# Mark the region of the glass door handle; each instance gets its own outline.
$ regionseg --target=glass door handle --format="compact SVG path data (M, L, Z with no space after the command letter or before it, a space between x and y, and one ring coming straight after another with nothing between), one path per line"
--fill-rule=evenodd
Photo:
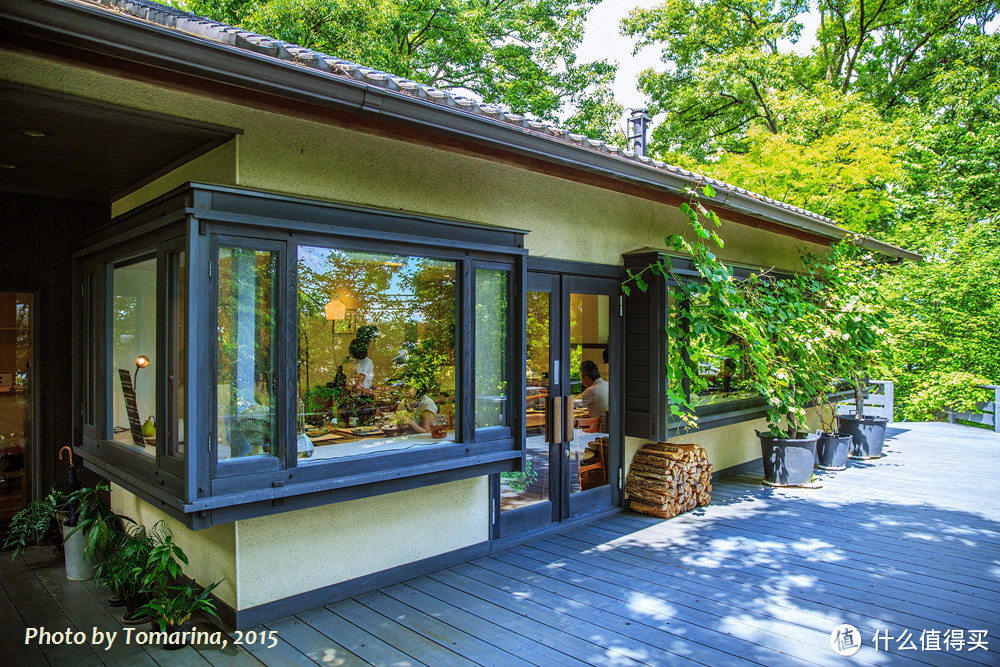
M563 430L562 397L555 396L550 398L550 404L546 420L547 427L546 440L551 443L552 442L562 441Z
M569 459L571 455L571 453L570 449L565 449L563 453L565 458Z
M570 442L573 441L575 436L574 427L574 400L572 395L563 397L565 413L564 417L565 433L562 441Z

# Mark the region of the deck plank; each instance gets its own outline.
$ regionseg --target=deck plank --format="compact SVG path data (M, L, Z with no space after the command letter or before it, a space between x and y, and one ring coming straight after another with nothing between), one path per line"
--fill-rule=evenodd
M88 633L87 643L82 645L50 644L37 645L47 662L55 665L70 664L82 666L101 665L103 664L89 642L90 627L80 627L75 624L49 593L36 575L28 566L23 556L12 563L6 556L0 560L0 580L5 590L27 628L44 628L46 632L83 631Z
M45 658L40 648L33 644L25 645L25 631L27 626L3 585L3 579L0 578L0 633L0 664L9 665L46 665L50 664ZM8 560L7 554L0 554L0 559Z
M386 665L390 667L407 667L424 665L424 663L412 658L375 635L323 607L300 614L297 617L328 637L335 637L349 652L374 665Z
M343 667L355 667L369 664L329 637L320 632L305 622L293 617L268 624L268 630L275 631L280 639L279 644L275 649L258 648L257 656L266 660L269 665L283 664L306 664L337 665ZM278 659L271 659L270 651L279 650Z
M412 586L413 582L407 582L381 590L386 594L417 609L421 609L435 617L457 628L461 628L482 640L516 654L531 664L547 667L582 667L585 663L567 655L540 644L530 637L516 633L490 619L482 618L455 604L453 599L443 600L423 592Z
M532 664L517 656L458 628L447 624L382 592L378 591L357 598L358 602L391 619L403 626L449 649L475 663L490 667L501 667L508 665L515 667L527 667Z

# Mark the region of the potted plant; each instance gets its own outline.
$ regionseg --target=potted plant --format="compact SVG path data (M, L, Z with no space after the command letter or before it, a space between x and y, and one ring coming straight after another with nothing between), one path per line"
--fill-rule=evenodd
M122 532L116 544L114 551L95 567L95 578L109 588L113 594L113 599L108 602L113 606L125 606L122 622L128 625L136 625L150 620L148 614L142 607L149 600L148 595L143 586L150 554L155 546L162 542L167 531L162 521L158 522L148 530L143 526L135 524L131 519L123 517L130 525Z
M817 442L816 467L823 470L833 471L845 469L852 442L852 435L837 431L837 406L835 401L831 398L836 390L836 384L831 384L828 388L829 392L824 400L817 406L820 414L821 428Z
M383 423L381 429L385 435L390 436L396 435L402 431L415 417L414 413L403 408L399 408L394 412L388 414L383 417Z
M181 639L183 631L187 629L192 615L202 611L218 618L210 593L222 582L216 582L200 590L195 582L182 582L182 564L188 564L188 558L179 545L173 544L171 531L160 524L156 542L148 553L142 578L143 590L149 594L149 601L138 608L152 618L153 627L168 633L169 639L165 648L169 650L178 649L185 645Z
M113 546L112 533L120 525L118 516L109 510L103 501L102 494L109 491L109 487L102 482L91 488L78 489L67 495L53 488L44 499L31 502L14 517L3 548L14 547L13 559L20 554L35 534L47 531L55 521L60 530L68 580L86 580L92 577L95 563L104 558Z

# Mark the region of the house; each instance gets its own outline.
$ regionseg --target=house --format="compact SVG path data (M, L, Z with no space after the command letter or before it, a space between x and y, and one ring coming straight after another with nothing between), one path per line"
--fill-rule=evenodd
M57 479L56 449L70 443L90 471L111 481L115 508L147 524L164 519L192 559L186 573L200 582L225 581L216 591L230 625L244 627L467 559L540 533L622 509L622 473L643 441L669 438L663 324L671 301L666 284L625 299L620 288L625 266L640 268L664 254L664 237L685 229L680 206L701 176L455 95L142 0L23 0L1 4L0 82L3 102L0 184L4 215L0 288L34 295L34 436L25 460L35 495ZM740 266L796 270L800 248L821 253L848 233L821 216L714 181L716 195L705 202L723 218L724 259ZM757 460L761 401L725 389L707 401L698 438L720 476L740 471ZM917 258L905 250L865 237L859 243L888 257ZM596 402L578 398L599 374Z

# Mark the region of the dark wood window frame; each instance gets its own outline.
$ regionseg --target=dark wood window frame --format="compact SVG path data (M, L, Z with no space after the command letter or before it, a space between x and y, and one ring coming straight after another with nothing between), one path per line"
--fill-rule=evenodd
M517 469L523 457L523 310L515 306L522 301L526 261L524 232L338 205L224 187L189 184L113 221L108 227L84 239L85 248L77 253L77 278L83 290L84 275L97 275L97 295L104 295L91 314L103 313L97 324L97 368L103 368L109 356L110 312L107 273L114 264L139 255L158 256L158 294L164 296L169 253L185 249L187 268L185 325L188 342L184 360L189 369L185 406L184 459L168 456L164 445L154 462L108 437L106 424L80 425L76 441L85 464L194 528L240 519ZM455 261L457 277L456 322L456 399L459 403L456 442L298 465L296 453L295 404L297 395L296 332L297 247L301 245L400 254ZM278 384L286 389L278 402L278 456L251 460L217 461L215 376L218 246L235 246L278 251ZM481 429L474 428L474 284L476 268L508 270L508 425ZM86 352L84 320L77 329L75 370L86 384L94 360ZM157 354L166 355L166 299L157 299ZM158 377L157 409L167 409L165 372ZM108 412L107 391L96 391L99 414ZM93 383L98 387L113 386L104 376Z

